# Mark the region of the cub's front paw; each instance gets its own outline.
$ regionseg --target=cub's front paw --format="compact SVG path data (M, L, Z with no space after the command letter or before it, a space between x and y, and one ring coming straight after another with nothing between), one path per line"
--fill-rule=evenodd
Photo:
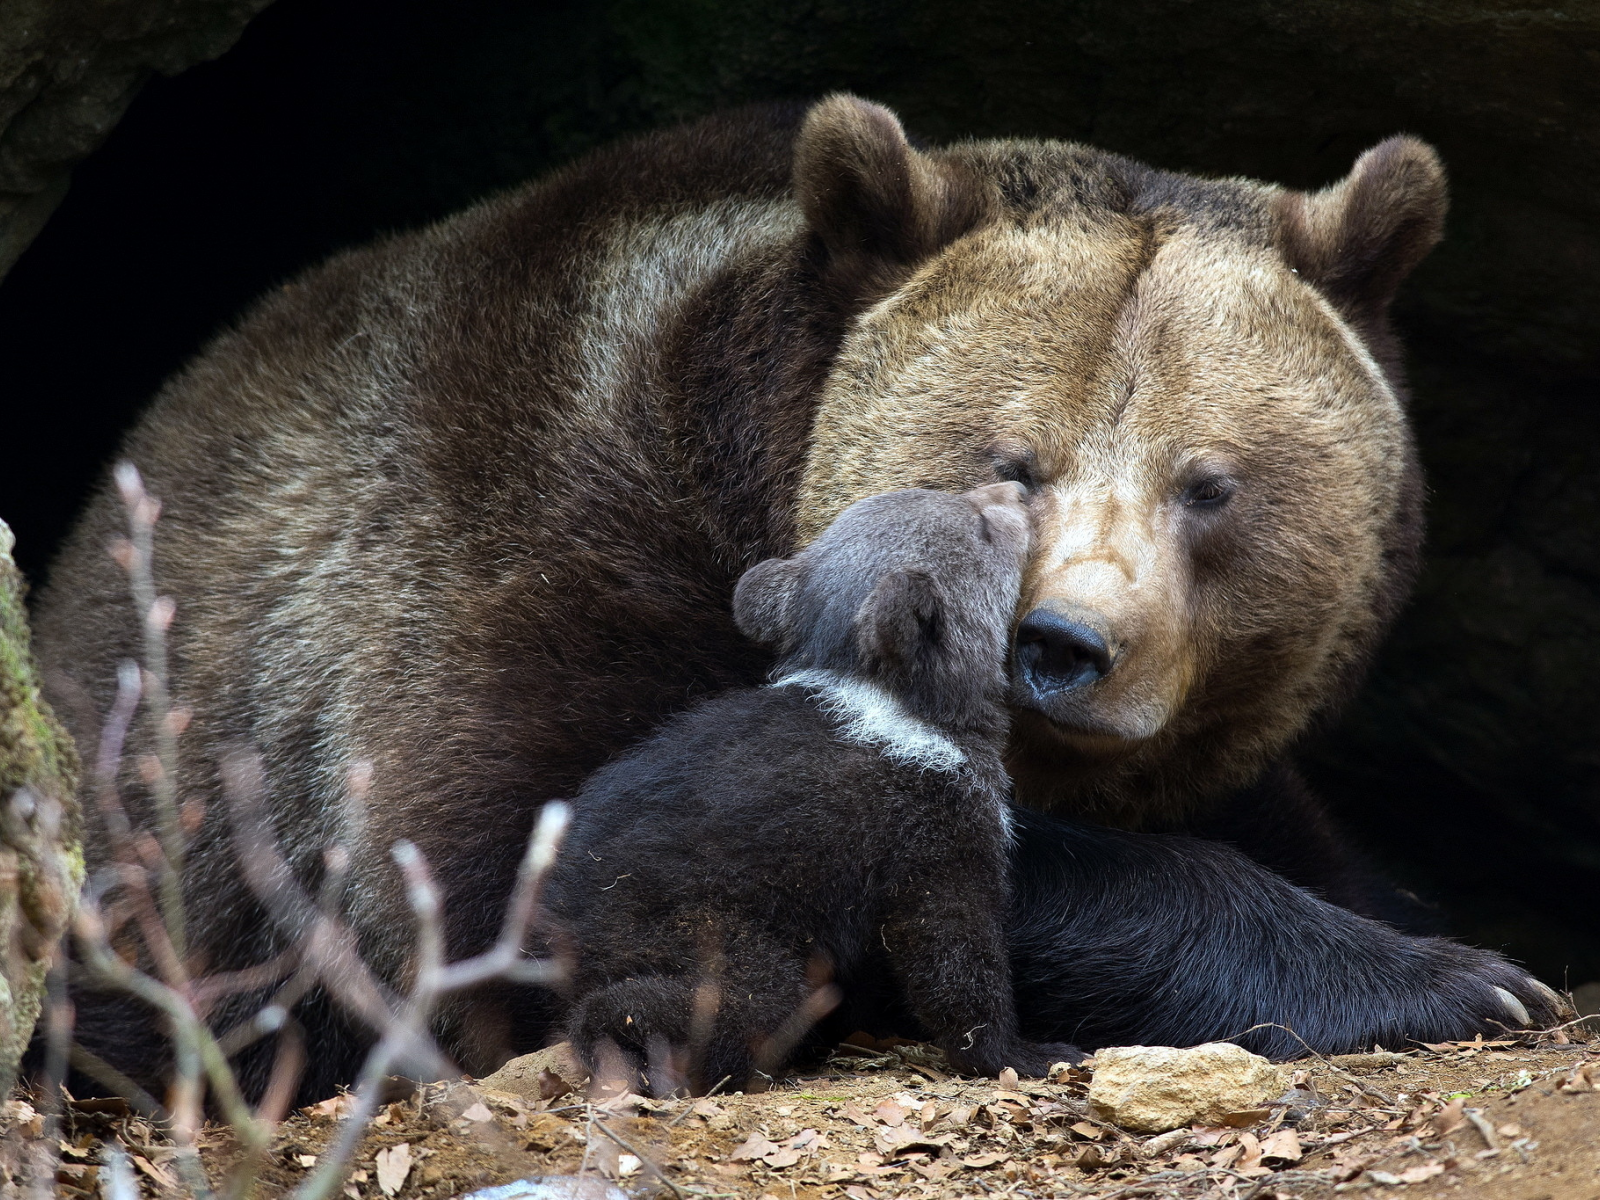
M945 1052L954 1067L966 1074L994 1077L1008 1067L1021 1077L1044 1078L1054 1064L1065 1062L1075 1066L1087 1056L1082 1050L1070 1043L1039 1043L1016 1039L1006 1044L987 1047Z
M1009 1063L1017 1072L1019 1076L1041 1078L1046 1077L1053 1066L1062 1062L1075 1066L1084 1061L1087 1056L1080 1048L1072 1044L1055 1042L1039 1043L1022 1041L1018 1043L1016 1054L1018 1061Z

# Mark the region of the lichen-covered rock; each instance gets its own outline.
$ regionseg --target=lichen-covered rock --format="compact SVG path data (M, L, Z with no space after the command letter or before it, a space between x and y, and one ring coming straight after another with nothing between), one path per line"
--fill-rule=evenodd
M172 74L228 49L250 18L271 0L120 0L115 5L96 0L8 0L0 6L0 276L4 275L44 223L65 192L72 166L96 147L122 115L141 85L155 73Z
M39 1014L52 951L70 916L83 875L79 808L74 791L78 763L73 744L39 696L37 676L31 659L21 580L11 561L12 534L0 521L0 1096L8 1089Z
M1134 1132L1161 1133L1199 1122L1216 1124L1232 1113L1250 1110L1284 1091L1284 1071L1264 1058L1231 1043L1211 1043L1187 1049L1139 1046L1106 1048L1097 1051L1088 1101L1098 1117Z

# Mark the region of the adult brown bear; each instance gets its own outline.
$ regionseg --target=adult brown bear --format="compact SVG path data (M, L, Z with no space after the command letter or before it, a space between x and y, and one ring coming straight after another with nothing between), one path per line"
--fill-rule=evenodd
M1400 137L1364 154L1347 180L1318 194L1172 175L1077 145L1005 140L914 150L892 113L848 96L812 108L747 110L619 146L427 230L343 255L270 296L166 388L124 448L161 499L160 588L177 599L174 688L194 720L182 743L186 787L214 795L219 753L242 740L260 748L274 817L298 868L313 877L330 842L352 852L349 910L368 957L391 980L405 974L412 924L387 849L401 836L418 843L448 885L451 950L464 954L491 937L533 812L697 696L760 679L767 661L731 624L728 601L741 569L807 541L855 498L905 486L960 490L1001 477L1025 483L1040 533L1016 637L1010 765L1023 801L1130 827L1235 819L1256 854L1355 904L1361 899L1282 760L1298 733L1349 690L1408 586L1419 540L1419 481L1384 313L1398 284L1440 234L1443 173L1428 147ZM115 665L137 634L106 544L121 519L109 492L96 499L52 575L39 612L39 649L49 669L106 708ZM212 803L187 862L194 952L216 970L272 954L277 936L234 871L224 804ZM483 1070L531 1036L514 995L481 996L448 1014L443 1033L468 1069ZM80 1036L137 1074L154 1035L129 1033L117 1005L80 997ZM332 1041L312 1051L314 1089L348 1070ZM367 805L342 802L349 770L373 764Z

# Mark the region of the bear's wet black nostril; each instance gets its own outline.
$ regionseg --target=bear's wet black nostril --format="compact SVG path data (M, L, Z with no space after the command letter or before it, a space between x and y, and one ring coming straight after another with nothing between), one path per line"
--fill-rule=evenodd
M1039 608L1030 613L1018 627L1015 640L1015 658L1018 675L1038 694L1042 695L1079 688L1094 682L1109 673L1113 662L1105 637L1091 627L1048 608Z

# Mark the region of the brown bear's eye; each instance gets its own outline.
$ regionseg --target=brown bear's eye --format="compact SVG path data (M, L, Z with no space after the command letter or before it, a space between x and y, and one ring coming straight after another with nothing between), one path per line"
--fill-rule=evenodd
M1234 486L1228 479L1216 477L1207 477L1190 485L1183 494L1183 503L1189 508L1214 508L1224 504L1233 494Z

